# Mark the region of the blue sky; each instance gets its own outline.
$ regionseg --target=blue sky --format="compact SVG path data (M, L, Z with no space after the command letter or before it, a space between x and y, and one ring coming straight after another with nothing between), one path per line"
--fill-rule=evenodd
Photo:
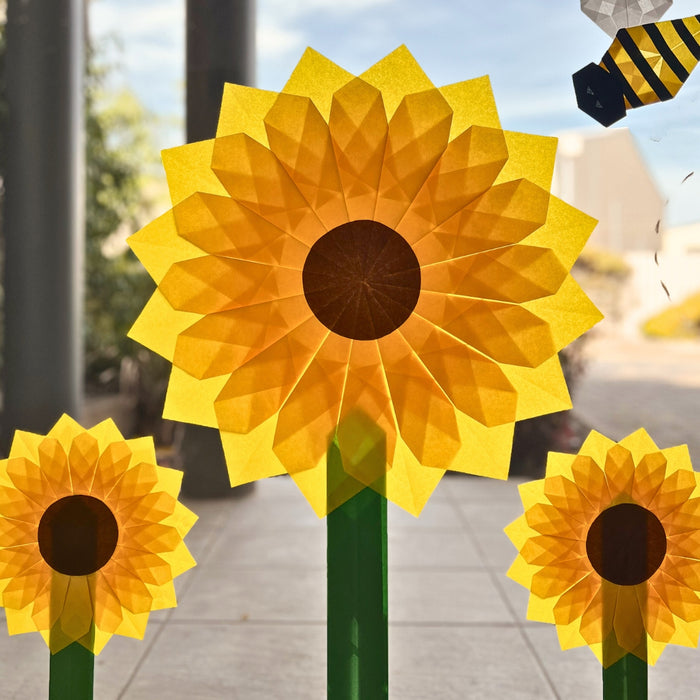
M598 63L610 42L609 37L581 12L578 0L315 0L257 0L257 86L279 91L306 46L310 46L357 74L401 44L406 44L435 84L442 85L489 73L504 128L550 135L568 129L603 129L576 108L570 74L592 61ZM184 0L96 0L91 3L90 29L93 37L113 36L119 49L111 49L110 58L120 67L115 81L127 84L150 111L165 120L157 140L159 148L181 144L184 107ZM700 67L673 101L630 111L619 124L632 130L656 181L669 201L667 221L672 224L700 220ZM700 12L700 0L676 0L664 18L669 19ZM681 186L682 179L693 170L698 172Z

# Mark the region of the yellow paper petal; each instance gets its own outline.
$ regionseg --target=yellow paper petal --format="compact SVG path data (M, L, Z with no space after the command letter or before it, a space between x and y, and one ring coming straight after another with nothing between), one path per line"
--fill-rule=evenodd
M430 80L405 46L401 46L375 64L359 76L364 80L381 91L388 116L392 116L405 95L429 90L434 87Z
M536 367L551 357L556 351L549 322L533 314L520 305L431 293L423 290L414 314L423 318L481 352L499 363Z
M396 455L392 468L378 484L373 485L374 489L413 515L418 517L445 472L441 469L425 469L416 458L411 450L403 441L399 440L396 447Z
M18 435L12 446L13 457L0 463L0 474L5 467L6 482L0 483L0 592L10 634L39 631L54 654L76 641L97 655L114 633L143 634L150 609L176 605L172 579L195 564L182 540L197 518L177 501L182 474L156 465L152 438L125 440L111 419L86 430L65 414L45 436Z
M246 434L233 433L222 431L221 436L223 448L228 468L231 485L236 486L251 482L256 480L279 475L286 473L286 469L269 447L273 440L276 426L276 420L274 416Z
M267 137L262 120L274 103L277 97L276 93L240 85L225 83L223 93L220 113L216 133L217 137L240 133L244 133L267 146Z
M465 202L470 202L489 191L498 173L508 158L505 139L501 130L472 126L442 149L439 159L427 176L423 173L424 181L419 191L410 196L405 192L409 207L395 228L415 248L418 241L465 206ZM438 141L438 134L432 133L432 141ZM384 222L391 225L392 219ZM413 156L414 166L417 159Z
M170 304L160 290L156 290L129 331L128 336L142 344L158 354L172 361L175 353L176 344L179 334L187 330L201 318L200 314L175 310Z
M493 426L515 422L517 395L514 388L498 365L447 333L442 332L431 324L414 315L402 327L400 332L425 367L458 410L488 426Z
M568 390L558 357L554 356L544 362L537 367L533 368L504 365L502 369L505 375L518 393L518 402L516 416L516 420L523 420L536 416L570 409L572 405Z
M325 458L338 424L343 387L345 380L351 343L346 339L330 333L306 367L280 411L273 446L274 452L290 473L307 469ZM306 446L311 442L317 449L310 452Z
M546 223L528 236L523 242L533 246L544 245L552 249L564 267L569 270L578 257L586 242L597 224L596 220L583 214L572 206L551 195L549 199L549 207Z
M232 484L288 472L320 516L342 503L366 485L417 515L446 469L504 478L508 472L514 421L568 408L571 404L556 352L599 320L599 314L568 273L592 229L594 221L550 195L556 139L502 131L487 76L436 88L406 48L400 47L357 77L308 48L280 94L239 86L226 86L216 139L164 152L174 208L130 240L159 286L130 335L173 362L164 416L220 429ZM340 459L329 476L325 457L330 444L339 445ZM664 495L668 511L683 489Z
M509 158L496 180L496 184L523 178L546 190L550 189L552 180L557 142L557 138L531 135L517 132L504 131L508 150Z
M210 167L215 139L205 141L197 142L165 150L161 154L167 178L172 204L176 204L197 192L203 192L218 195L226 195L226 190Z
M381 174L388 130L388 125L381 92L362 80L355 79L333 94L328 123L339 175L344 192L346 207L349 220L369 219L373 217Z
M439 88L441 92L453 111L450 141L473 125L498 129L501 127L493 94L488 75L473 79L448 85Z
M617 443L594 431L589 434L577 456L550 453L545 479L524 484L520 488L525 513L505 529L519 553L508 575L531 590L528 617L555 624L564 649L587 644L606 668L627 654L633 654L652 665L669 642L696 647L700 630L700 539L693 525L700 496L700 480L687 459L687 451L673 448L671 454L661 453L646 431L641 429ZM606 544L609 554L624 551L625 557L606 557ZM649 524L653 519L664 524L656 529Z
M147 269L156 283L160 283L172 264L179 261L183 261L202 256L204 252L178 235L173 209L152 222L128 239L129 246Z
M331 97L344 85L353 79L352 75L334 63L311 48L307 48L284 88L283 92L311 98L318 109L324 117L328 118L331 107Z
M591 328L602 319L602 315L569 274L564 280L557 294L525 302L521 305L547 323L551 331L554 344L557 349L562 349L580 335Z
M451 109L438 90L434 90L408 95L404 97L389 122L385 150L383 156L383 167L378 188L378 198L372 218L396 229L399 223L438 162L446 152L452 115ZM443 182L450 177L444 172L439 181Z
M297 185L300 191L327 230L348 221L348 216L328 125L310 99L281 93L265 117L265 125L270 143L270 147Z
M171 373L162 416L167 419L193 423L210 427L218 427L214 403L220 393L228 378L224 376L216 376L205 380L197 379L173 365Z

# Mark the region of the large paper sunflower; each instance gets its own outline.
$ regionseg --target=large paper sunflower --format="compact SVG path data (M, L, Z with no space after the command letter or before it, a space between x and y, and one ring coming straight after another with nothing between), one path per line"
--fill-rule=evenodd
M45 436L21 431L15 433L8 459L0 461L0 601L5 609L9 634L40 631L53 654L76 641L97 655L114 633L142 639L150 611L176 606L173 578L195 565L182 539L197 517L177 501L182 473L157 466L152 438L125 440L110 419L87 431L65 414Z
M508 575L531 590L528 618L556 624L562 649L588 644L606 668L629 652L653 665L668 643L696 647L700 630L700 477L692 469L686 445L660 450L643 429L617 443L592 431L576 456L550 452L545 479L523 484L520 488L525 513L505 529L519 553Z
M129 239L131 246L159 286L132 329L131 336L173 362L165 410L166 417L219 428L233 485L288 472L321 516L368 485L417 515L446 469L506 478L514 421L571 407L556 352L597 322L601 316L568 273L596 222L549 194L556 139L502 131L487 77L435 88L406 49L401 47L357 78L312 50L307 50L281 94L227 84L216 138L163 153L174 208ZM337 431L344 471L326 475L326 450ZM386 460L366 459L373 433L385 435Z

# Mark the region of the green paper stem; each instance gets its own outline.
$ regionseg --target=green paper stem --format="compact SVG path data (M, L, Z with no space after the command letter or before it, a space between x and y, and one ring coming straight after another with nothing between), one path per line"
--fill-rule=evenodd
M603 669L603 700L647 700L648 694L647 682L648 678L648 664L634 654L627 654L609 667Z
M94 673L94 654L77 642L74 642L62 650L54 654L50 658L49 700L93 700Z
M388 623L387 600L387 519L386 499L370 488L366 488L327 515L327 697L331 700L382 700L388 697ZM343 468L338 445L334 441L327 454L329 474Z

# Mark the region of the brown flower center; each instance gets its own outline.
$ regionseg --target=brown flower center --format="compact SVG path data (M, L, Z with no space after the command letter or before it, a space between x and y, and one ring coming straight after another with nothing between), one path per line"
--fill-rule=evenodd
M336 227L316 241L307 255L303 271L303 286L306 299L315 316L331 331L345 337L358 340L371 340L385 336L401 326L415 308L420 292L421 276L419 263L411 247L399 233L381 223L370 220L357 220Z
M622 503L602 511L589 528L586 543L586 551L592 566L604 579L619 585L636 585L649 579L661 565L666 553L667 542L665 530L656 515L645 508L633 503Z
M38 542L41 555L51 568L60 573L75 576L91 574L100 569L109 561L117 546L119 530L116 520L110 509L99 499L84 495L72 495L58 500L46 509L40 521L38 531Z

